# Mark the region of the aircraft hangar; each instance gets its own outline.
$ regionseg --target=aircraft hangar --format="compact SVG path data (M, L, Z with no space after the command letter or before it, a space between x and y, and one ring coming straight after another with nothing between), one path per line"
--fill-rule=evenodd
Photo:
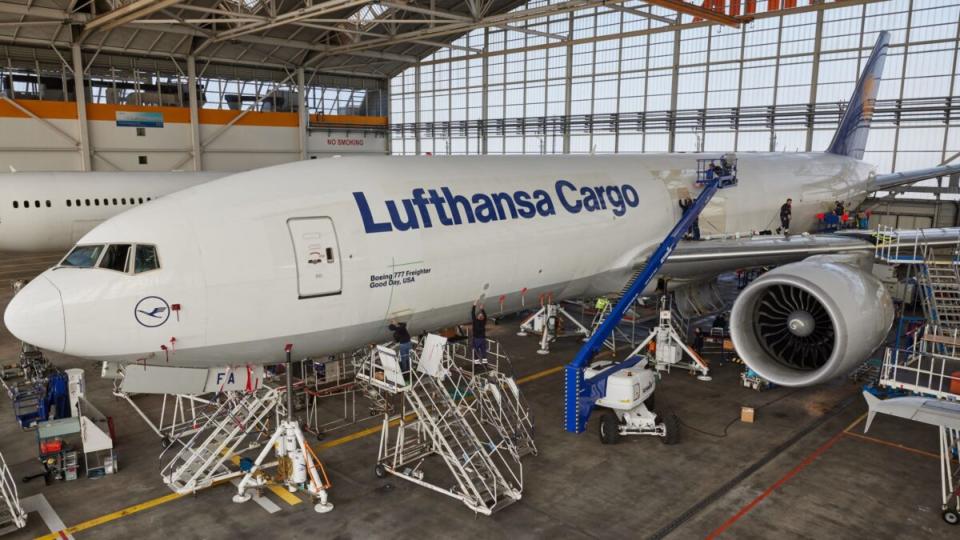
M960 2L945 0L0 0L0 383L0 538L440 538L953 538L960 526Z

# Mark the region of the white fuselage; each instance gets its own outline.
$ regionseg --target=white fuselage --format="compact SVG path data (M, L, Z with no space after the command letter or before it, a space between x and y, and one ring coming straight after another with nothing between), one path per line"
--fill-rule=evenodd
M717 155L648 154L633 156L480 157L353 157L326 161L293 163L244 173L175 193L106 221L81 239L79 245L120 243L156 245L161 268L138 274L95 268L57 268L46 271L13 299L4 317L12 333L41 347L95 359L191 366L215 366L281 362L288 343L299 357L340 352L390 337L386 324L393 318L406 321L414 333L468 321L471 304L481 296L490 315L536 306L542 295L556 300L618 291L650 250L657 245L680 217L679 196L698 194L694 184L697 158ZM793 232L810 229L816 216L840 199L857 205L864 196L872 166L849 158L825 154L739 154L739 186L718 192L700 220L702 232L776 229L780 205L790 196L793 200ZM485 196L500 201L502 220L495 206L483 209ZM369 209L366 221L360 212L364 202Z
M223 172L194 173L190 172L26 172L20 173L0 174L0 252L31 252L65 250L75 244L82 236L107 219L129 209L169 193L226 176Z

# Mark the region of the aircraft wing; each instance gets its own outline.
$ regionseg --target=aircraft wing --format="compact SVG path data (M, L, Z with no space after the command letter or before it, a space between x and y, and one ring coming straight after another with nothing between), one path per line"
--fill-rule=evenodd
M797 235L786 238L779 236L759 236L731 239L717 239L681 242L672 253L661 271L661 275L679 279L699 277L747 268L781 265L802 260L814 255L848 253L873 254L876 242L876 231L852 230L836 234ZM943 245L956 245L960 239L960 228L940 228L938 229L902 230L885 233L898 237L902 243L912 245L918 237L919 243L932 246Z
M899 172L888 174L876 175L873 180L871 191L886 190L903 185L914 183L923 180L960 174L960 164L944 165L923 169Z

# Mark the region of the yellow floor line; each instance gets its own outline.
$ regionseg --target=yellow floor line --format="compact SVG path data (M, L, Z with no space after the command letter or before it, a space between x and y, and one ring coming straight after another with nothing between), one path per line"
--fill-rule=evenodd
M566 367L564 366L559 366L547 369L540 372L529 375L530 376L523 377L517 380L517 384L524 384L561 371Z
M940 456L936 454L889 441L855 433L849 432L845 432L845 435L865 441L898 449L913 453L919 455L939 460Z
M172 493L95 518L88 520L68 528L64 531L72 534L92 528L138 512L152 508L183 497L183 495ZM315 447L318 450L329 449L379 432L383 429L381 424L333 440L322 443ZM270 483L267 487L280 498L292 505L301 503L301 500L281 487ZM536 380L562 370L565 366L557 366L530 375L517 380L519 385ZM35 538L35 540L60 540L59 531ZM399 420L391 421L391 426L398 424ZM415 415L406 416L407 420L412 419ZM289 501L288 496L296 500L296 502ZM234 456L238 463L240 458Z
M128 507L118 511L95 518L67 528L64 532L68 533L72 535L79 532L113 521L122 517L140 512L166 503L184 497L183 495L172 493L139 504ZM43 536L37 537L36 540L57 540L61 539L60 530Z
M285 488L273 483L268 483L266 487L281 499L292 506L302 503L302 500ZM230 459L234 465L239 466L241 457L237 455L233 455Z
M285 502L292 506L300 504L304 501L283 487L276 484L270 483L266 487L274 494Z
M864 413L848 425L844 430L845 433L850 433L850 430L862 421L867 415L867 413Z

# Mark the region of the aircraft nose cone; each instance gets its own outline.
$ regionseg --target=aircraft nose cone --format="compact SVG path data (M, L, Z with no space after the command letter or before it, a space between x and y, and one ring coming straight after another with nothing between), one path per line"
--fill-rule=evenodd
M9 331L19 339L40 348L57 352L63 352L65 347L65 330L63 304L59 290L44 276L40 276L29 283L14 296L8 305L4 314L4 323Z

